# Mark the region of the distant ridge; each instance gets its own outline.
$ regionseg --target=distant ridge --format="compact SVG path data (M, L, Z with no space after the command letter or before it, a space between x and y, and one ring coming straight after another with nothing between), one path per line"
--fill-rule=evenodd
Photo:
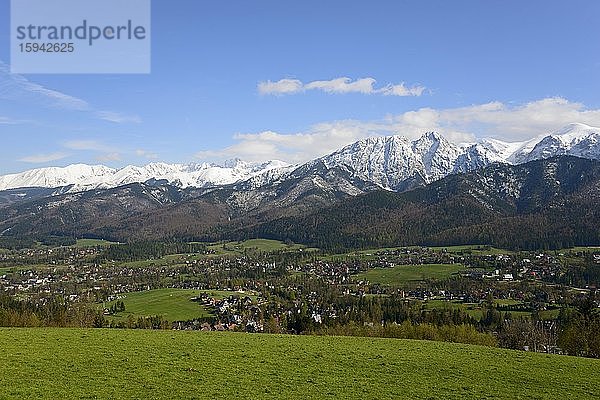
M600 159L600 129L575 122L551 134L523 142L510 143L492 139L484 139L471 145L455 145L436 132L428 132L413 142L402 136L373 137L358 141L324 157L305 163L309 167L321 163L328 168L347 168L358 178L371 182L386 190L401 191L420 185L430 183L451 174L472 171L496 162L512 164L518 164L559 155L568 155L596 160ZM31 187L54 188L68 187L69 192L113 188L128 184L162 180L181 188L195 187L200 188L222 186L252 180L254 186L268 184L291 173L300 166L292 166L284 162L271 160L260 163L249 163L239 160L233 160L222 166L214 164L178 164L152 163L142 167L129 166L119 169L81 164L72 165L61 168L55 167L36 169L0 177L0 191Z

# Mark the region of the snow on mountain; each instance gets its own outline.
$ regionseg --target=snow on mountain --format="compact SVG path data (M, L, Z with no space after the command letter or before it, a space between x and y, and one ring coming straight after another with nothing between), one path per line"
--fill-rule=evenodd
M540 159L544 159L560 155L568 155L593 159L600 159L600 128L597 128L582 124L574 123L542 139L523 159L515 160L520 163Z
M373 182L386 189L393 190L404 190L408 187L407 182L420 181L430 183L453 173L461 173L475 170L496 162L518 164L559 155L569 155L600 160L600 129L581 124L571 124L551 135L538 137L528 141L511 143L493 139L484 139L477 143L464 145L455 145L436 132L429 132L412 142L402 136L374 137L354 143L320 159L329 167L344 166L353 170L360 178Z
M310 167L320 163L329 169L340 168L367 182L371 182L385 189L398 191L407 190L415 186L432 182L453 173L460 173L475 170L496 162L518 164L559 155L569 155L600 160L600 128L575 123L568 125L559 131L523 142L509 143L494 139L483 139L477 143L457 145L448 141L437 132L428 132L413 142L402 136L372 137L351 144L333 153L305 164ZM28 187L56 188L72 185L71 192L100 188L110 188L136 182L145 182L152 179L163 180L180 187L210 187L238 183L241 190L251 190L292 177L294 172L303 170L280 161L270 161L263 163L248 163L235 159L221 166L207 163L186 165L180 164L153 163L142 167L130 166L115 170L104 166L73 165L62 168L44 168L0 177L0 190Z
M384 188L395 190L399 190L407 180L414 179L427 182L439 179L453 170L454 163L460 152L459 147L449 142L436 132L431 132L412 142L402 136L378 137L373 137L365 139L345 147L340 150L320 159L328 167L344 166L353 170L361 178L375 183Z
M44 187L48 188L61 187L79 183L90 185L100 185L107 177L115 173L114 169L103 166L91 166L83 164L76 164L62 168L54 167L44 168L26 171L22 173L0 176L0 190L28 187Z
M0 176L0 190L4 190L29 187L44 187L49 188L71 186L70 192L74 192L102 188L110 188L137 182L145 182L152 179L163 180L183 188L190 187L203 187L224 185L246 180L273 170L277 170L288 166L288 164L280 161L270 161L263 163L248 163L238 160L233 160L224 166L204 163L187 165L179 164L153 163L143 167L129 166L119 169L115 169L103 166L91 166L80 164L67 166L62 168L54 167L37 169L15 174Z
M481 143L463 146L451 143L437 132L428 132L416 140L410 141L403 136L374 137L359 141L320 159L329 168L344 166L354 171L360 178L375 183L385 189L399 191L408 189L416 184L429 183L442 178L452 173L466 172L486 166L494 162L505 162L503 154L509 146L500 142Z
M519 151L524 149L529 142L522 142L510 143L488 138L489 139L483 139L477 144L494 157L495 157L497 162L505 162L510 159L511 156Z

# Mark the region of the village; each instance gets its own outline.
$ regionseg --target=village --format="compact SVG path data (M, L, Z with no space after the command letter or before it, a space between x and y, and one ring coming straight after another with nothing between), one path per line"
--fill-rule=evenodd
M422 247L374 250L338 255L310 253L297 250L284 253L249 253L245 255L217 257L204 251L133 262L109 260L99 262L104 251L103 247L61 248L3 251L0 255L0 291L11 297L44 303L51 297L60 296L69 303L86 305L109 304L131 293L150 291L166 288L198 291L198 296L191 300L209 312L211 317L168 322L175 329L264 331L283 328L282 323L301 315L314 326L333 321L348 313L356 300L368 298L395 299L398 303L418 302L425 311L433 307L465 309L472 315L481 314L481 305L495 299L495 309L505 313L544 315L547 319L555 316L581 294L594 289L598 285L597 272L600 261L600 251L506 252L480 247L476 250L452 251ZM456 267L454 272L442 277L426 277L386 282L368 280L370 270L385 276L386 272L410 267L418 271L435 265ZM215 299L205 293L210 290L229 292L230 296ZM371 323L368 316L360 316L360 321ZM249 292L256 293L254 298L242 295ZM111 313L107 307L104 314L110 318Z

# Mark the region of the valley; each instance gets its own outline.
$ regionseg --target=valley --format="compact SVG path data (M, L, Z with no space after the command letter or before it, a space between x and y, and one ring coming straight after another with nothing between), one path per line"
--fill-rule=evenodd
M544 251L508 251L483 245L446 247L405 247L374 249L334 254L315 248L269 240L255 240L209 244L145 242L134 244L115 244L86 240L69 247L40 246L32 249L5 250L0 253L0 326L129 328L251 332L259 333L323 334L428 339L541 351L551 353L598 356L600 349L595 339L599 313L595 308L594 290L600 282L600 248L584 248ZM524 337L513 330L515 324L532 334ZM584 316L593 322L588 327L577 325ZM573 337L585 337L584 342L573 341Z
M600 4L597 0L557 1L302 1L0 0L4 30L0 36L0 259L0 400L36 399L600 399L600 128L598 22ZM53 31L45 43L31 43L27 28Z
M393 398L420 398L439 389L445 398L478 398L484 387L472 384L462 365L475 363L488 373L478 380L494 398L514 398L517 378L546 362L563 363L572 372L585 362L567 357L600 358L600 309L596 293L600 280L600 162L593 151L597 129L573 124L560 135L516 147L491 141L459 149L434 132L412 142L396 137L368 139L302 165L277 167L273 162L253 166L237 162L223 169L217 166L176 167L174 171L192 171L198 179L212 175L214 182L167 177L157 165L126 178L123 171L109 172L124 179L113 185L101 180L91 189L76 182L56 188L13 188L0 193L0 327L0 333L35 346L42 339L70 340L79 358L60 368L74 368L71 377L94 372L80 367L99 357L118 361L107 376L108 386L88 388L103 398L116 386L128 394L127 371L147 370L136 382L160 398L173 391L162 392L148 363L161 365L161 372L185 383L176 390L188 391L199 382L213 393L259 395L247 383L249 375L239 375L239 384L223 389L219 379L206 373L208 365L219 365L225 375L242 367L236 357L255 359L258 364L243 364L273 380L261 350L277 357L275 348L292 346L284 362L303 360L306 369L284 374L278 384L293 388L290 399L301 391L324 397L361 397L389 392ZM529 375L530 385L519 385L519 392L546 399L565 389L581 398L594 398L593 379L572 387L575 378L562 371L543 386L538 375ZM443 376L435 376L436 386L409 371L450 354L454 357ZM368 357L362 371L367 380L348 386L348 376L331 366L348 361L356 365L357 357ZM13 382L6 389L14 396L35 395L36 385L25 388ZM408 381L406 392L385 381L382 370ZM141 340L158 351L151 359L142 357L134 344ZM260 398L283 393L266 382L260 384ZM327 376L317 374L311 360L332 363ZM41 381L46 396L59 395L63 389ZM339 345L338 353L323 356L332 339ZM24 353L9 348L3 355L6 362ZM420 355L419 363L404 367L409 354ZM43 369L43 358L33 355L29 363ZM572 156L589 142L586 158ZM507 360L505 364L493 364L490 357ZM485 383L502 379L509 385ZM42 170L25 176L38 179ZM218 353L234 345L230 355ZM381 360L382 371L371 360ZM499 150L504 158L490 155ZM262 350L249 348L260 343Z

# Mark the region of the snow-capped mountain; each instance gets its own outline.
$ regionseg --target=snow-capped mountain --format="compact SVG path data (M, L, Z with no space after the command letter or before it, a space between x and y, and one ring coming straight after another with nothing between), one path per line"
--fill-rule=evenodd
M89 185L98 184L108 176L114 173L113 169L103 166L91 166L83 164L75 164L63 168L53 167L30 170L22 173L0 176L0 189L5 190L17 188L32 187L38 187L53 188L66 186L79 183Z
M164 180L180 188L196 187L220 186L246 180L259 175L286 168L289 164L279 161L270 161L263 163L248 163L238 160L232 160L221 166L207 163L186 165L182 164L151 163L143 167L129 166L119 169L115 169L104 166L91 166L83 164L78 164L60 168L54 167L37 169L15 174L0 176L0 190L33 187L40 187L51 188L71 186L70 191L74 192L101 188L103 189L116 187L132 183L143 182L150 180Z
M452 144L438 133L430 132L413 141L397 136L368 138L345 147L331 154L298 166L277 162L250 164L237 160L222 166L205 164L193 165L150 164L144 167L129 166L118 170L100 166L76 165L64 168L48 168L0 178L0 187L21 187L13 190L0 190L0 236L30 237L37 236L100 237L121 240L182 237L212 238L217 241L227 237L258 237L266 232L268 237L289 238L299 232L298 240L315 240L311 228L317 229L340 204L358 196L356 204L373 199L385 199L374 208L361 206L357 212L376 212L368 217L355 219L348 209L336 221L373 221L393 214L372 211L395 203L393 191L400 192L417 189L404 199L427 215L428 205L449 199L447 212L465 214L460 208L479 207L470 223L478 223L481 218L530 209L545 204L540 201L579 187L577 183L593 182L568 203L587 209L596 205L600 195L596 178L600 164L583 158L600 159L598 129L574 123L550 135L519 143L507 143L491 139L472 144ZM285 219L306 215L318 217L307 222ZM560 157L544 161L528 161L556 156L568 155L581 157ZM593 231L597 224L586 220L577 226L589 225ZM569 212L569 206L564 206L557 215ZM321 209L325 219L318 218ZM331 229L322 232L339 232Z
M418 184L425 184L433 182L453 173L462 173L475 170L496 162L511 164L520 164L539 159L545 159L559 155L569 155L584 158L600 160L600 129L582 124L571 124L549 136L542 136L528 141L511 143L492 139L483 139L478 143L466 145L457 145L449 142L441 135L435 132L428 132L413 142L401 136L374 137L359 141L320 159L329 167L337 167L344 166L355 171L358 177L374 183L385 189L400 191L408 189Z
M437 132L429 132L412 142L403 136L372 137L356 142L326 156L309 162L302 166L292 166L280 161L270 161L263 163L248 163L238 160L231 161L222 166L211 164L177 164L155 163L141 167L129 166L119 169L79 164L61 168L43 168L10 175L0 176L0 191L11 189L36 187L49 188L67 187L70 192L118 187L126 184L144 182L151 180L165 181L181 188L195 187L202 188L241 183L240 188L251 190L298 177L298 172L314 170L313 166L322 165L326 168L347 171L349 175L389 190L402 191L438 180L450 174L469 172L497 162L511 164L519 164L560 155L569 155L584 158L600 160L600 129L575 122L550 135L545 135L523 142L509 143L494 139L482 139L478 143L458 145L450 142Z
M568 155L590 159L600 159L600 128L593 127L583 124L577 123L573 123L554 133L539 140L535 139L524 143L514 154L509 157L508 161L512 163L519 164L535 160L548 158L560 155Z
M402 185L408 180L416 178L425 182L436 180L446 175L454 169L454 164L460 153L460 149L446 140L439 134L431 132L412 142L402 136L374 137L359 141L320 159L329 168L343 166L351 168L361 178L375 183L384 188L395 190L400 190Z
M435 132L429 132L413 142L401 136L374 137L359 141L320 159L329 168L344 166L350 168L361 178L375 183L381 187L388 189L401 191L413 186L413 182L417 184L428 183L439 179L457 170L457 161L464 152L460 147L449 142L442 136Z

